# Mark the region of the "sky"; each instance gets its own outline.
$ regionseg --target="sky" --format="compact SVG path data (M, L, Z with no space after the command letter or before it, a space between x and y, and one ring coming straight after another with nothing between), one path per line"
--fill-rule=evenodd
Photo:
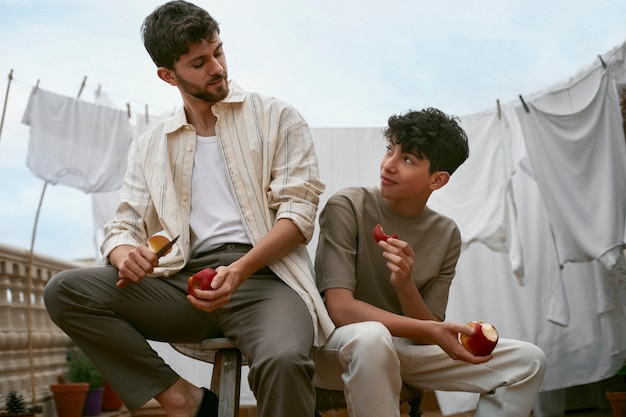
M568 79L603 54L626 42L626 0L531 0L527 1L497 0L454 1L396 0L200 0L195 3L207 9L219 21L230 76L244 88L280 98L296 106L312 127L383 127L391 114L433 106L460 117L494 108L497 100L504 104L532 94ZM63 185L48 185L42 199L43 180L33 175L26 165L30 128L21 122L31 89L35 86L63 95L92 101L98 87L120 108L157 115L172 111L182 104L177 90L158 79L155 67L141 43L140 28L143 19L163 1L99 0L0 0L0 101L8 97L0 141L0 244L29 249L34 235L34 252L69 260L95 257L91 196Z

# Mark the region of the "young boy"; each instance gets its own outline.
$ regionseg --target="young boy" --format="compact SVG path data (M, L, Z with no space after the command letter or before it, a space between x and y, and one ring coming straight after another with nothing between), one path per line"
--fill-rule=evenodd
M372 188L356 187L341 190L331 197L320 216L320 234L316 257L316 278L331 317L337 327L324 347L313 351L316 368L315 384L319 387L344 391L350 417L399 416L399 399L402 383L420 388L481 393L476 417L528 417L544 375L546 360L544 353L533 344L501 338L492 356L473 356L458 341L458 333L473 334L473 327L444 321L450 286L461 249L461 234L453 221L431 210L426 204L432 192L444 186L452 174L468 157L469 149L466 134L453 118L436 109L430 108L391 117L384 134L388 144L380 166L380 185ZM376 242L372 231L379 222L388 235L397 233L398 237Z

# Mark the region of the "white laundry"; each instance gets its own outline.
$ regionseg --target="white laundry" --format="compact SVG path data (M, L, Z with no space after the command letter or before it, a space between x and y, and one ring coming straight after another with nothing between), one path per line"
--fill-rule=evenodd
M36 87L31 94L28 104L21 122L30 126L30 138L26 164L33 174L52 184L60 184L79 189L87 193L111 191L120 188L126 167L128 150L132 139L132 133L126 112L60 95Z
M529 102L530 113L519 107L517 111L523 131L530 164L541 193L550 221L560 264L598 260L609 270L613 269L618 261L618 256L601 256L609 251L623 256L618 248L622 248L626 223L626 149L618 98L613 84L602 67L598 67L570 86L542 96Z
M453 219L458 225L461 232L464 249L472 243L477 242L483 243L493 251L508 253L513 271L521 285L525 282L523 270L523 255L516 224L516 210L510 185L513 172L510 152L507 148L507 142L510 142L508 125L506 117L500 117L493 111L461 117L461 126L467 134L470 146L470 156L451 177L449 183L444 187L431 195L428 205L437 211Z

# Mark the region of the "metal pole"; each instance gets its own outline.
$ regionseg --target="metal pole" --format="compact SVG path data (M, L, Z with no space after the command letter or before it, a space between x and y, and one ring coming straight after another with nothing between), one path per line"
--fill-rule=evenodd
M8 83L6 92L5 97L2 115L0 121L0 138L1 136L4 122L6 111L9 93L10 86L13 78L12 73L13 75L13 69L11 69L9 74L8 77Z

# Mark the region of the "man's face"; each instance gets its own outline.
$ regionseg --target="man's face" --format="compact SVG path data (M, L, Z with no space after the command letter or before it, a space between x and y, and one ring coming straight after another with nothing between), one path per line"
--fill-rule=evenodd
M176 84L183 93L209 103L215 103L224 99L228 94L229 90L227 82L227 68L225 55L223 51L223 44L218 34L214 34L211 38L193 44L189 46L189 52L181 56L174 66L173 72Z

